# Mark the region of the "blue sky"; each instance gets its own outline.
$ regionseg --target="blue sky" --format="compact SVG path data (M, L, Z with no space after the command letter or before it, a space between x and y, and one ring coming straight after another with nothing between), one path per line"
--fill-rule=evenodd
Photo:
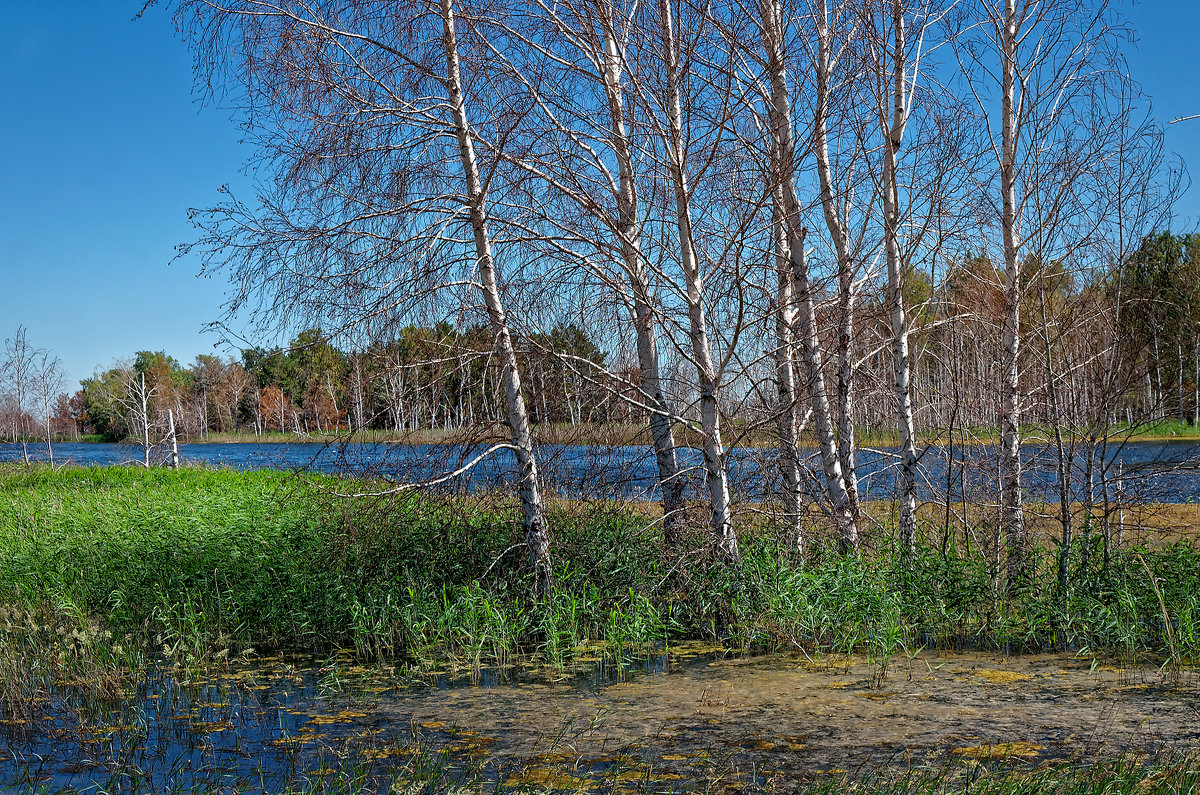
M192 93L191 59L161 9L133 22L141 2L77 0L7 3L0 35L0 108L4 109L0 135L0 299L0 340L25 325L32 344L53 349L64 360L72 389L77 380L137 350L165 350L183 362L214 350L215 337L201 330L219 317L226 285L217 280L196 278L197 262L183 260L170 265L175 245L190 238L186 209L212 204L222 183L246 189L241 169L249 152L228 112L199 105ZM1139 44L1128 52L1132 73L1152 98L1160 121L1200 112L1200 83L1195 74L1193 43L1200 31L1200 3L1195 0L1148 0L1123 6ZM1168 127L1167 146L1186 160L1200 162L1200 119ZM1192 226L1200 211L1200 186L1183 198L1179 228Z

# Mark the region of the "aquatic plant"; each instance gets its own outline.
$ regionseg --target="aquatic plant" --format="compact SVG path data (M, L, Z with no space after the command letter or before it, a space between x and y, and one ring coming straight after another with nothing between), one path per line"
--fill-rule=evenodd
M427 668L448 664L468 669L521 662L563 666L600 648L615 658L666 642L717 640L732 648L787 649L868 655L882 680L893 657L924 647L973 647L1015 650L1065 649L1187 664L1200 656L1200 556L1192 541L1111 550L1107 565L1072 557L1076 575L1066 595L1057 588L1058 551L1048 547L1030 552L1030 586L1007 596L996 594L988 560L955 547L904 550L885 539L859 559L814 545L805 564L793 559L766 524L742 535L742 562L733 568L706 557L703 532L666 556L654 525L638 509L560 501L547 504L557 548L554 592L534 598L521 556L510 551L522 542L512 502L411 494L385 503L337 499L329 493L354 485L319 477L303 479L283 473L188 469L174 471L125 468L24 469L0 467L0 606L69 619L126 641L124 647L186 667L269 650L324 653L350 647L359 658L396 660Z

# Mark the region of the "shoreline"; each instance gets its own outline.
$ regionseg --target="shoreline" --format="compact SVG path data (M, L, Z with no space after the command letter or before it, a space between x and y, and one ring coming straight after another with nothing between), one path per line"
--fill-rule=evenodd
M424 430L398 433L393 431L343 432L322 432L303 434L270 432L262 434L222 432L200 437L179 438L180 445L209 444L249 444L272 445L303 444L399 444L415 446L433 446L463 444L486 444L507 440L505 434L480 430L476 432L462 431ZM569 430L552 427L541 435L537 425L533 431L537 444L585 447L592 446L604 447L651 446L647 430L641 427L618 426L607 432L602 428L582 428ZM1155 427L1131 433L1118 425L1109 430L1109 444L1156 442L1173 443L1200 442L1200 427L1194 426L1164 432ZM939 447L976 447L1000 444L1000 435L990 431L969 432L965 442L942 435L918 439L917 449ZM867 435L856 440L858 449L899 447L899 438L888 435ZM1023 434L1022 445L1050 445L1054 443L1048 428L1032 426ZM134 438L115 441L95 437L55 440L54 444L114 444L133 447L141 446ZM773 449L775 439L760 437L748 441L729 445L727 449ZM677 435L677 447L698 448L701 440L695 432L685 430ZM814 451L819 448L812 439L800 442L800 449ZM1064 443L1080 445L1087 441L1078 435L1064 438ZM2 440L0 444L20 445L22 441ZM26 444L44 447L45 441L31 441Z

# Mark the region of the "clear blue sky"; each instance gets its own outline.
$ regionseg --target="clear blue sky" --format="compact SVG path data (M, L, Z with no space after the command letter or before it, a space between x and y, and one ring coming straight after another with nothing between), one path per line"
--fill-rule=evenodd
M196 279L197 262L184 260L169 266L175 244L190 238L186 209L212 204L220 185L247 186L240 169L249 152L239 144L240 131L224 110L200 107L192 94L191 59L161 10L133 22L141 0L46 0L6 4L0 36L0 152L4 152L0 178L0 340L25 325L32 344L53 349L63 358L73 389L75 381L137 350L165 350L186 364L198 353L213 353L214 336L201 333L205 324L218 318L226 286L215 279ZM1200 112L1200 89L1193 46L1200 31L1200 3L1195 0L1148 0L1123 6L1140 40L1128 54L1134 76L1153 98L1156 115L1163 121ZM1168 147L1190 161L1200 181L1200 119L1167 128ZM1184 197L1180 227L1191 227L1200 212L1200 186Z

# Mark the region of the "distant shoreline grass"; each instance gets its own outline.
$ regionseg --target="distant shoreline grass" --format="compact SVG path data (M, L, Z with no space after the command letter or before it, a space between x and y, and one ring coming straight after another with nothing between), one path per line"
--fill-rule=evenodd
M214 432L198 437L180 438L180 444L226 444L247 443L270 444L323 443L389 443L419 445L442 445L506 440L506 428L498 425L490 428L432 429L405 431L377 429L303 433L270 431L259 434L248 432ZM651 444L649 432L644 426L628 424L605 424L577 426L555 424L533 426L536 441L545 444L614 446L647 446ZM1110 444L1126 440L1141 442L1200 441L1200 427L1177 420L1164 420L1133 427L1120 425L1109 427ZM999 443L1000 435L998 428L966 428L952 437L947 432L919 435L918 446L962 445L973 446ZM737 426L725 429L733 441L732 446L750 449L773 447L777 442L769 431L757 431L739 439ZM893 432L865 431L855 439L859 446L894 447L900 445L899 436ZM1050 444L1053 439L1053 429L1041 424L1022 427L1022 439L1027 443ZM682 447L697 447L702 441L697 431L677 426L676 440ZM92 433L77 439L66 438L55 442L101 443L113 441ZM1086 440L1075 433L1065 432L1064 441L1079 443ZM801 442L806 449L816 449L816 441L810 438ZM141 442L131 438L117 443L135 445Z

